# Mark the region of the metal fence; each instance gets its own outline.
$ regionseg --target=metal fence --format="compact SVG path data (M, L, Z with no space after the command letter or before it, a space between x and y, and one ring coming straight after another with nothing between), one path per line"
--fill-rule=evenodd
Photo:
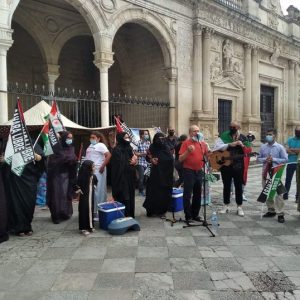
M220 3L234 10L242 11L244 9L243 4L243 0L215 0L215 1Z
M38 86L31 87L26 84L22 85L16 84L8 84L8 106L9 118L12 118L16 100L19 97L22 102L23 110L27 110L42 100L45 100L50 106L53 99L57 101L61 113L71 120L83 126L90 127L101 127L101 104L99 92L93 92L77 90L61 89L59 88L53 93L47 90L45 86L38 87ZM114 125L114 115L120 115L127 125L131 127L140 128L156 126L166 129L168 125L168 119L169 103L158 99L150 98L130 97L118 95L112 95L109 100L110 125Z

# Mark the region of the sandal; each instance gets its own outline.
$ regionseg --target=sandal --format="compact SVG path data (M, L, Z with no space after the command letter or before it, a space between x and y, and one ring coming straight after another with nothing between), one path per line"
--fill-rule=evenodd
M21 237L25 237L26 236L24 232L20 232L16 234L17 236Z
M29 231L24 233L26 234L24 235L28 236L32 236L33 232L34 231Z

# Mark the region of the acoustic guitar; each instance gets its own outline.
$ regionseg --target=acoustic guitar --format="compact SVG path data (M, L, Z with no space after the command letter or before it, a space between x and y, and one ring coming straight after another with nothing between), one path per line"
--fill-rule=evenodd
M240 154L232 156L230 152L228 151L214 151L216 152L212 152L209 156L209 159L210 165L213 170L219 170L221 167L226 166L230 166L233 162L236 159L246 157L252 157L257 155L260 154L256 152L252 152L247 154Z

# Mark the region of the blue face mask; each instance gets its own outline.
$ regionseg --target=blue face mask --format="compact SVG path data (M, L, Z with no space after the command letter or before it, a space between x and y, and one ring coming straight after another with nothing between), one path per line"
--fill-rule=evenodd
M192 140L196 142L201 141L203 141L204 137L202 133L197 133L197 135L192 137Z
M149 140L149 135L144 135L144 139L147 140Z
M273 141L274 140L272 135L266 135L266 138L265 139L267 143L272 143Z
M92 139L90 139L91 146L92 145L96 145L97 143L97 141Z
M73 142L73 140L68 138L67 140L66 138L66 143L67 145L71 145Z

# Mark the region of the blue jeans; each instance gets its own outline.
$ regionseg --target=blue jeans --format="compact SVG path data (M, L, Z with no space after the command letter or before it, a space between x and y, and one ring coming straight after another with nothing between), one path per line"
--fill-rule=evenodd
M287 200L288 198L288 194L290 190L291 184L293 177L294 174L296 170L297 164L295 163L293 164L288 164L286 170L286 174L285 187L287 191L288 192L283 195L283 199ZM296 200L298 196L298 190L297 188L296 195Z
M202 182L203 175L204 175L202 170L196 171L189 169L184 168L183 170L183 174L184 190L183 195L184 211L186 220L190 220L190 219L198 217L201 205ZM192 201L192 205L191 202L191 197L193 193Z
M144 189L144 174L146 167L145 167L141 165L137 165L136 168L136 169L138 172L138 188L140 193L142 193Z

